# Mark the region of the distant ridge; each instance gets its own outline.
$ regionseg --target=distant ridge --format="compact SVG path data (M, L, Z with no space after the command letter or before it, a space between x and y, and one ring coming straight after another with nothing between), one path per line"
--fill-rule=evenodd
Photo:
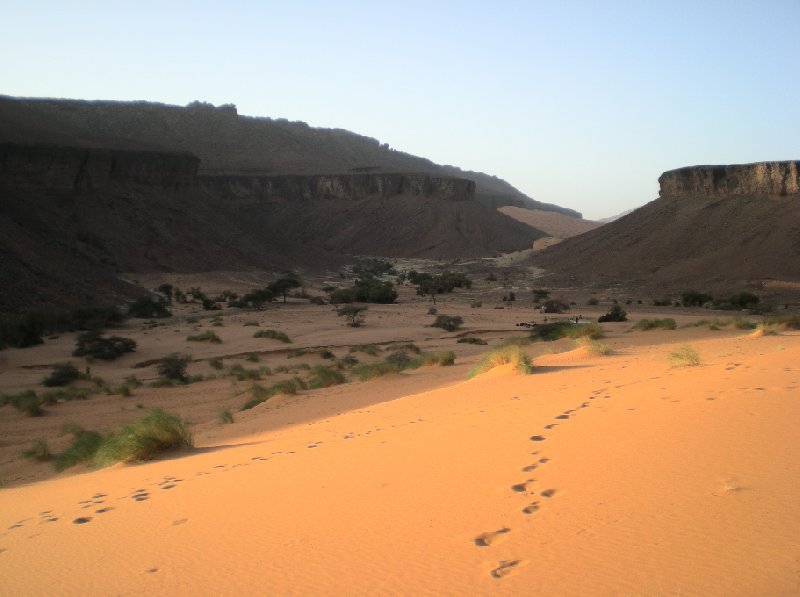
M724 166L694 166L666 172L659 178L661 189L659 198L615 221L579 236L567 239L537 255L536 262L547 270L553 282L576 286L586 284L602 287L635 286L658 292L679 291L689 288L731 290L745 288L800 288L800 179L797 161L786 161Z
M216 107L205 102L193 102L185 107L140 101L132 102L16 98L0 95L0 141L138 150L189 151L201 159L200 174L338 174L352 172L409 172L435 174L472 180L476 185L475 198L491 208L508 205L556 212L579 218L582 214L570 209L535 201L501 179L479 172L464 171L454 166L440 166L429 160L391 149L375 139L340 129L313 128L302 122L290 122L284 119L241 116L233 104Z

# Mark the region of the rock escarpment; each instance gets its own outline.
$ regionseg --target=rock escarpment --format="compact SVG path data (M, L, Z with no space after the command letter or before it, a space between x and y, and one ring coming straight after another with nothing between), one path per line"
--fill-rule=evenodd
M102 188L112 183L125 184L140 184L167 189L181 189L195 184L200 160L194 155L183 152L129 151L125 150L58 146L28 145L9 143L0 143L0 186L20 188L39 188L53 191L72 192Z
M781 161L779 162L763 162L741 165L695 166L682 168L665 172L659 178L661 197L695 196L702 197L712 197L758 195L773 195L782 196L800 193L800 169L797 161Z
M463 179L439 177L427 174L401 173L361 173L301 176L297 175L245 176L204 176L201 181L204 187L223 196L247 197L264 200L299 199L345 199L349 200L372 199L385 199L400 195L455 201L467 201L475 198L475 182Z

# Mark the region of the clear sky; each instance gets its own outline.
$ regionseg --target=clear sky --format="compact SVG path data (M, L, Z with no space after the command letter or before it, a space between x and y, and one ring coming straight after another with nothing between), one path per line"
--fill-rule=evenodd
M688 165L800 159L800 0L726 1L451 1L401 2L309 1L149 2L0 0L0 93L17 96L156 101L184 105L194 100L236 104L241 114L303 120L314 126L345 128L434 161L497 175L537 200L574 208L595 219L640 206L658 195L657 177L665 170Z

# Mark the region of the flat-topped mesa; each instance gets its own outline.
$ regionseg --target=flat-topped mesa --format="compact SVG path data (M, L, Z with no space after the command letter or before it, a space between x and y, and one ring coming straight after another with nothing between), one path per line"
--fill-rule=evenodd
M778 162L762 162L750 164L719 166L691 166L665 172L659 177L661 197L684 196L688 195L703 196L775 195L780 196L800 194L800 175L797 161L782 161Z
M312 199L347 199L388 198L401 195L452 201L472 200L475 196L475 182L466 179L443 177L422 173L360 173L354 174L302 175L277 175L243 176L239 175L201 176L201 183L210 190L229 198L257 198L261 200Z
M0 185L13 188L43 188L54 191L76 192L103 187L115 182L141 184L167 189L183 188L195 183L200 160L189 152L141 151L44 145L26 145L11 143L0 143Z

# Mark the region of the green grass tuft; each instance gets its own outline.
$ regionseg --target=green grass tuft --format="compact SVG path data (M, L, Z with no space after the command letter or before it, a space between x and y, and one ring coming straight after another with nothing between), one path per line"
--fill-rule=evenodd
M469 378L486 372L496 367L506 364L511 363L518 372L525 374L529 374L533 372L533 367L528 356L519 346L511 345L498 348L491 352L475 367L468 374Z
M309 389L315 389L328 387L345 383L346 379L343 373L336 369L322 365L312 367L307 383Z
M644 331L655 329L675 330L677 327L676 321L672 318L664 318L662 319L643 319L637 322L633 327L633 329Z
M73 440L69 446L55 457L54 466L56 471L62 471L73 466L83 463L88 463L93 460L97 451L104 440L103 436L99 433L94 431L88 431L76 425L64 425L64 432L69 433L73 435Z
M230 424L234 423L234 419L232 415L229 410L225 410L220 413L219 418L219 422L222 424Z
M46 441L41 439L34 442L31 448L22 452L22 456L41 462L46 462L52 460L53 455L50 451Z
M367 345L355 345L350 347L349 350L350 353L361 352L365 353L371 356L377 356L381 352L381 348L376 345L369 344Z
M125 426L118 432L105 439L99 447L93 461L99 466L106 466L120 461L124 462L148 460L161 452L181 448L189 448L193 446L193 440L185 421L160 409L156 409L143 418Z

